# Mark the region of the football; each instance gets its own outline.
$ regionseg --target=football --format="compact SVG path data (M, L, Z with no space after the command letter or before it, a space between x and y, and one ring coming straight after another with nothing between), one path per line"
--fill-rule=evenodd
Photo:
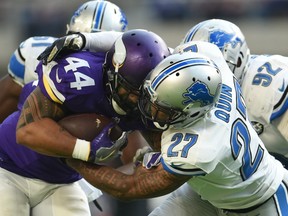
M113 121L113 120L102 115L94 113L85 113L81 114L75 114L65 117L58 122L61 126L71 134L76 137L80 139L85 139L83 140L91 141L101 132L103 128L111 122ZM112 141L116 140L121 136L122 132L121 128L116 124L110 131L109 136Z

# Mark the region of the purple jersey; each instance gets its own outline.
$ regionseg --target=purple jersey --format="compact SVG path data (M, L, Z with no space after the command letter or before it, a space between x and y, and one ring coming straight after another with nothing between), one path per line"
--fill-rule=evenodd
M40 63L37 68L37 71L39 75L39 85L44 95L56 102L62 104L72 113L96 113L104 115L108 117L117 117L121 119L119 125L124 131L135 130L140 130L145 128L140 118L140 113L138 119L133 119L129 120L118 115L113 109L108 99L106 91L105 82L106 77L104 76L102 66L105 60L105 53L95 53L84 51L69 54L51 63L47 66L45 66Z

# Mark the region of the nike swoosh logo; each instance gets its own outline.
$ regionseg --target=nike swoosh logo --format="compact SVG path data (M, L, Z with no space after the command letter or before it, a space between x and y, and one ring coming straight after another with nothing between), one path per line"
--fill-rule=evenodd
M57 83L59 83L63 80L59 78L58 69L60 68L57 68L56 73L56 79Z
M107 159L113 155L115 153L116 149L114 149L111 153L104 157L101 156L99 159L100 163L102 161L108 160Z
M171 162L171 166L176 167L180 167L184 165L184 163L181 163L177 162L179 163Z
M283 78L283 82L281 88L279 88L277 89L281 92L284 92L285 86L285 80Z

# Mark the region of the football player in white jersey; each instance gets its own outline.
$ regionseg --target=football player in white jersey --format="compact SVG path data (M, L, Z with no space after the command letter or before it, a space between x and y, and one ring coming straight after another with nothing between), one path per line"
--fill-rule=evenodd
M221 52L215 45L205 42L196 42L175 49L175 53L160 62L144 81L139 107L145 119L152 120L157 128L164 130L161 141L161 154L151 153L145 155L142 166L137 166L133 174L128 175L121 173L110 167L96 165L69 159L68 164L79 172L87 180L93 185L114 196L125 200L146 198L160 196L173 191L172 195L150 214L156 216L179 215L184 216L199 215L204 216L227 215L265 216L288 215L288 199L287 194L288 172L267 150L248 120L248 115L239 84L226 63ZM159 160L159 165L155 166Z
M35 73L35 69L38 63L37 57L58 38L56 38L49 36L37 36L35 37L31 37L22 42L12 55L8 67L8 74L0 80L1 91L0 92L0 123L10 114L17 109L18 100L23 86L31 81L38 79L38 75ZM116 5L108 1L96 0L92 0L81 5L74 13L69 24L67 26L67 35L76 36L81 36L72 34L78 32L83 32L83 34L93 32L97 32L98 36L94 38L95 47L97 47L96 51L108 50L110 48L117 37L127 30L127 20L123 11ZM83 179L78 182L85 193L89 202L94 201L96 205L98 205L95 199L102 195L101 191L95 188ZM76 194L78 189L74 190ZM78 203L74 205L83 205ZM114 32L108 32L109 31L116 31Z
M230 21L218 19L211 19L199 23L189 30L183 39L182 44L191 41L206 41L214 44L218 46L230 68L240 83L245 100L250 119L255 129L269 151L288 168L288 132L287 128L288 120L288 97L287 99L288 90L287 86L288 80L288 58L280 55L251 55L244 36L239 27Z

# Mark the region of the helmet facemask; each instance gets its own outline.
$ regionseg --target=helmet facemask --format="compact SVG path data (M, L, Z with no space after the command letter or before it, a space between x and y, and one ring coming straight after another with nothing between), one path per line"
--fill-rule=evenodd
M118 114L123 115L127 115L128 112L130 116L134 114L132 113L138 113L138 106L137 108L138 103L138 99L141 91L132 85L122 76L117 72L110 69L107 70L107 67L103 67L108 76L108 81L106 85L107 85L109 92L108 92L111 103L114 109Z
M236 47L232 47L231 44L226 44L226 47L225 47L221 50L226 61L230 69L233 73L239 82L240 84L246 72L247 67L250 54L250 51L248 47L247 46L246 41L242 41L241 43L238 43Z

